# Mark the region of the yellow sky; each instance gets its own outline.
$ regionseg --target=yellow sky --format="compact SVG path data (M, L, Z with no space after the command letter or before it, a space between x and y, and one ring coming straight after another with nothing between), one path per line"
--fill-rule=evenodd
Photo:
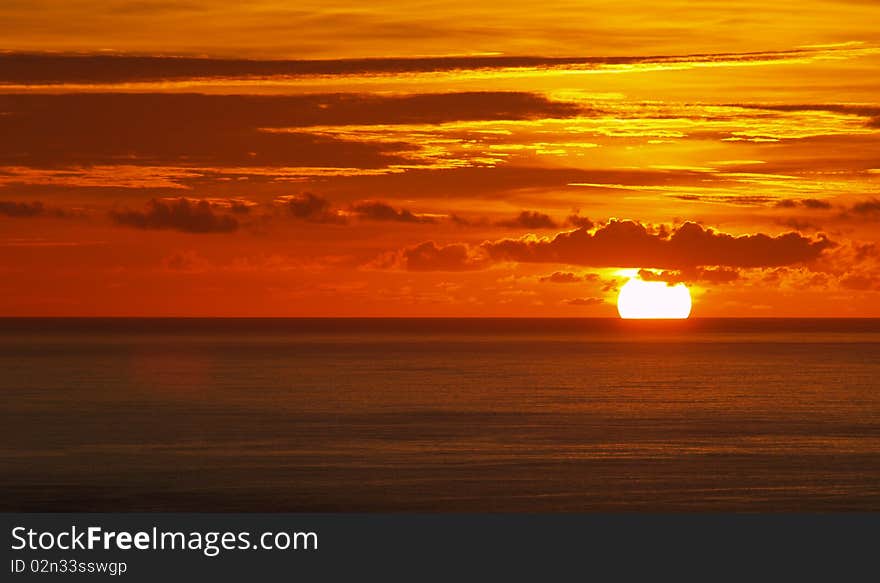
M694 316L878 316L880 181L880 41L876 27L880 6L871 2L544 2L536 6L469 2L288 2L34 1L1 4L0 116L0 315L81 315L612 316L623 268L689 284L694 292Z
M604 55L675 54L686 52L741 52L759 50L783 50L802 45L877 40L876 6L868 0L773 2L752 0L695 2L684 0L657 2L634 0L578 1L548 0L537 5L526 3L455 1L308 1L140 0L7 0L0 8L0 17L5 22L4 47L15 50L106 51L272 58L332 58L497 53L547 55L598 54Z

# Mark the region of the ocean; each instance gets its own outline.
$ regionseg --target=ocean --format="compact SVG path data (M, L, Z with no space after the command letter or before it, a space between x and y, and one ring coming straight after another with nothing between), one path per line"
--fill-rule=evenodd
M0 319L0 408L0 506L3 511L303 511L509 512L880 511L880 320L694 319L683 321L625 321L609 319Z

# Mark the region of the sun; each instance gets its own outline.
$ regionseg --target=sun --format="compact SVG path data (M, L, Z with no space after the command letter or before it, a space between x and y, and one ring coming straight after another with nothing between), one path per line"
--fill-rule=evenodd
M692 303L689 289L682 283L671 285L661 281L645 281L638 278L632 278L620 288L617 304L620 317L624 319L687 319L691 311Z

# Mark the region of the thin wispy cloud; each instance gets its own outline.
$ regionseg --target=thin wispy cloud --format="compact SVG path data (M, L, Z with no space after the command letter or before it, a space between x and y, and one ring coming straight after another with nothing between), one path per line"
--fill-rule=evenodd
M403 75L421 73L541 71L633 71L669 68L766 64L827 58L842 58L874 53L874 47L831 46L816 48L796 48L784 50L632 56L487 56L390 57L374 58L297 60L264 60L97 54L0 53L0 84L17 85L42 85L65 84L88 85L209 80L288 79L335 76Z

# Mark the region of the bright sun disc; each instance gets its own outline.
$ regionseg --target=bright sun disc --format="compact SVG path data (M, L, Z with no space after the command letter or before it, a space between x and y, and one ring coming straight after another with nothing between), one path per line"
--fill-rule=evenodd
M689 290L684 284L669 285L665 282L659 281L644 281L640 279L633 278L623 285L619 293L617 304L619 314L622 319L687 319L693 306Z

